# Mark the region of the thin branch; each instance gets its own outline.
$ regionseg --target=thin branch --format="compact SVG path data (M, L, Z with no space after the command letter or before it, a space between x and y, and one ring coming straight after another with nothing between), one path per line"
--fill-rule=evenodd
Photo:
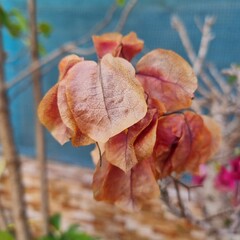
M26 208L23 194L24 190L22 181L21 166L20 160L16 150L16 146L14 140L14 135L11 124L10 117L8 97L5 90L4 61L4 54L2 34L2 30L0 25L0 120L0 136L1 142L3 149L3 157L5 158L9 172L9 179L11 186L11 200L14 222L15 227L16 231L16 235L18 240L27 240L31 239L31 235L29 227L27 221Z
M204 24L202 28L202 36L200 45L197 57L194 63L193 68L196 75L200 75L199 74L202 70L203 64L207 54L208 50L209 44L214 37L212 33L211 32L211 28L215 22L215 18L213 17L206 17L205 20Z
M7 57L6 62L6 64L11 64L21 59L22 61L22 57L26 57L26 53L27 55L29 54L27 53L26 52L26 48L24 45L21 50L14 56L13 57L8 59Z
M78 41L77 40L77 45L82 45L86 43L91 40L91 37L92 35L97 33L104 29L112 20L113 16L116 11L118 7L116 3L116 1L114 1L114 2L107 11L105 15L103 20L98 23L86 34Z
M137 4L138 0L130 0L126 5L126 7L125 7L121 16L118 22L116 28L115 26L115 31L117 32L121 32L131 12L135 6Z
M199 61L197 74L199 74L203 82L214 95L217 99L222 100L222 96L221 95L216 89L207 75L202 69L204 59L207 52L205 51L208 49L208 45L209 41L211 38L209 37L210 27L213 21L211 18L207 18L211 20L212 21L206 20L203 28L205 29L204 34L208 35L206 36L202 36L201 45L199 51L201 55L200 57L200 61L198 60L199 58L196 54L193 48L189 37L185 27L183 23L178 16L173 16L171 22L173 27L178 33L180 37L181 41L188 56L192 65L194 66L196 61ZM199 92L200 92L202 96L207 95L204 90L203 88L199 87Z
M8 82L6 83L5 87L7 90L11 88L22 81L24 79L28 77L37 70L42 67L59 57L65 53L72 51L77 48L77 46L74 42L70 42L70 43L65 44L61 47L55 50L51 53L44 57L38 62L40 63L35 62L21 72L14 78ZM81 50L81 55L83 56L92 54L95 52L92 47L88 49L79 49L79 53Z
M109 9L106 14L104 18L101 22L96 24L88 33L79 40L77 41L72 41L64 44L60 47L41 59L39 63L40 64L33 63L22 71L14 78L7 83L6 82L5 87L7 90L11 88L22 81L23 80L28 77L38 69L43 67L45 65L56 59L62 55L66 53L73 52L76 50L77 54L81 55L82 56L90 55L95 53L95 49L93 47L89 48L79 48L79 45L82 45L91 40L91 35L100 31L106 26L110 23L114 13L116 11L117 7L116 3L114 3Z
M101 149L98 142L96 142L96 145L98 149L99 154L99 158L100 168L102 165L102 154Z
M48 215L49 211L48 190L47 171L46 162L47 162L46 158L45 147L44 130L42 125L36 116L35 123L35 132L36 150L37 160L39 165L40 181L40 186L41 208L42 221L43 235L47 235L49 231L48 221L49 217ZM29 23L30 31L30 46L31 56L32 62L39 63L38 45L37 20L36 4L36 0L28 0ZM35 108L36 110L42 98L41 80L42 74L39 67L37 70L32 73L33 87Z
M218 84L225 96L229 96L230 92L231 92L231 88L230 88L229 84L227 84L225 80L220 73L214 64L210 63L209 64L208 62L207 67L210 73L216 81L217 85Z
M205 218L201 220L205 221L211 221L215 218L216 218L230 214L234 212L234 209L232 208L229 208L225 209L215 214L213 214L209 216L208 216Z
M182 200L179 188L178 182L177 180L173 178L173 181L177 196L178 203L181 214L181 216L185 218L186 216L185 207Z
M193 63L196 59L196 55L192 45L188 36L188 34L184 25L180 18L178 16L174 15L171 20L171 24L173 28L177 31L180 37L182 43L186 51L190 61Z

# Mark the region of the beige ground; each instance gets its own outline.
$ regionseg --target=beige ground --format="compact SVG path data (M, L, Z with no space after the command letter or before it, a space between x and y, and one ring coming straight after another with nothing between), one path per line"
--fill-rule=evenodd
M135 213L124 212L111 205L94 201L92 196L91 185L93 171L91 170L51 162L48 166L51 213L60 212L64 220L63 225L65 227L71 223L78 223L86 232L107 240L146 240L175 239L179 240L194 239L207 239L204 233L183 220L179 220L169 213L159 200L149 203L141 212ZM26 198L28 205L28 214L33 227L36 234L39 234L40 216L39 212L40 208L39 195L39 173L36 161L24 158L23 163L24 182L26 187ZM11 188L7 183L7 173L6 171L0 182L0 188L1 200L10 221L10 194Z

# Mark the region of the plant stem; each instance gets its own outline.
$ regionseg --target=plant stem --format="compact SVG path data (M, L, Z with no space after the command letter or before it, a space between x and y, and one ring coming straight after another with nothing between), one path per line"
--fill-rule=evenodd
M47 169L46 166L45 145L44 138L44 130L38 118L36 118L35 124L36 148L37 160L39 164L40 180L41 207L42 218L43 228L43 235L47 235L49 231L48 224L48 214L49 210L48 197ZM36 10L36 0L28 0L29 21L30 29L30 46L32 62L39 66L38 43L37 33ZM35 101L35 108L36 110L42 98L41 83L41 75L40 68L36 68L38 69L32 73L33 85L33 89Z
M0 25L0 120L0 136L1 142L3 149L3 156L7 163L9 174L10 187L12 195L11 196L11 200L13 215L14 222L16 233L16 240L30 240L30 232L29 227L27 223L27 219L25 210L26 208L24 200L24 191L22 183L22 178L20 166L20 160L17 153L13 135L13 131L12 129L10 115L8 107L9 106L8 101L7 94L5 90L5 83L4 68L5 56L3 48L2 30Z

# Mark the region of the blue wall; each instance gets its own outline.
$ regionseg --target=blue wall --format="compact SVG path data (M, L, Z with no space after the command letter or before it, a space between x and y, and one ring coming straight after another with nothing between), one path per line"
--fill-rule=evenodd
M172 49L187 58L184 50L180 42L178 35L171 27L170 21L172 14L178 14L186 24L195 49L198 49L200 34L195 24L194 19L198 18L201 22L207 14L216 16L216 23L213 28L215 36L210 48L208 59L216 64L219 69L226 68L233 62L240 63L240 45L239 41L240 37L240 0L168 0L140 0L131 14L122 32L136 31L140 38L145 40L146 49L163 48ZM77 40L90 30L90 28L103 19L105 13L114 0L60 0L56 1L44 0L38 0L38 18L52 24L54 30L52 35L48 40L40 39L49 53L67 41ZM30 81L26 81L21 84L13 88L9 93L11 101L12 118L14 127L16 140L20 152L31 155L35 155L34 144L34 126L35 110L33 105L31 83ZM73 148L70 143L62 147L46 132L48 156L52 159L87 166L92 166L89 154L89 150L93 147L81 148ZM18 60L7 64L6 68L7 72L7 79L9 80L24 68L29 59L29 56L27 51L20 42L13 39L5 32L5 46L10 58L19 52L23 53ZM0 4L9 10L13 7L20 9L26 14L27 8L25 0L0 0ZM43 83L45 93L57 80L57 68L56 66L44 76ZM111 31L116 24L122 9L118 9L110 26L105 29L105 31ZM54 63L57 66L58 58ZM93 58L96 56L91 56L88 58Z

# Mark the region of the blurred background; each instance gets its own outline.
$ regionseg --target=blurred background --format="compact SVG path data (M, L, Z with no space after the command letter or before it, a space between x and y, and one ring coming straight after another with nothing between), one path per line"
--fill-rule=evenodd
M145 41L145 48L144 53L152 49L159 48L172 49L189 61L188 57L181 42L178 34L171 24L171 19L173 15L178 15L184 23L186 27L194 49L197 53L201 38L201 33L199 26L203 23L206 16L214 16L216 21L212 29L215 38L211 42L207 56L208 62L213 62L219 70L229 67L231 63L239 63L240 46L239 42L240 32L240 23L239 19L240 3L238 0L196 0L191 1L185 0L140 0L135 4L121 30L121 32L125 34L131 31L135 31L139 37ZM48 54L62 46L68 42L78 42L85 36L98 24L102 22L105 17L106 13L111 11L115 2L114 0L80 0L56 1L40 0L37 5L37 13L38 21L43 21L49 24L53 30L48 38L40 37L40 41L45 50L42 54L43 59ZM35 156L35 151L34 122L36 110L33 103L32 82L29 76L9 90L12 118L17 146L20 153L29 156ZM87 147L73 148L70 142L61 147L46 131L47 158L67 163L76 164L83 166L92 167L92 164L89 152L93 147ZM26 68L30 60L30 55L26 45L23 41L13 38L8 32L4 31L4 42L8 57L6 65L6 75L7 81L13 80L16 75ZM44 92L56 83L58 76L57 64L62 57L69 53L65 53L52 61L43 68L43 76L42 81ZM114 12L110 22L96 34L117 30L124 6L119 5ZM0 3L8 10L15 8L19 10L27 17L27 3L23 0L1 0ZM82 48L88 48L92 46L91 38L86 44L80 46ZM96 59L95 54L90 54L84 58L92 59ZM141 58L141 54L137 57Z
M12 234L16 228L16 236L24 232L28 236L29 224L36 236L49 233L48 216L58 212L63 218L63 229L73 223L81 224L85 231L91 235L108 239L137 239L141 240L178 239L239 239L240 221L240 99L240 20L240 0L78 0L60 0L56 1L42 0L0 0L0 29L3 36L0 66L4 65L6 84L0 84L1 94L5 89L9 98L10 115L15 143L20 157L13 150L5 160L1 154L4 140L0 144L0 230L7 229ZM138 213L129 213L109 204L96 202L92 195L92 178L94 165L91 159L90 152L95 146L74 148L70 142L62 146L44 129L45 141L37 139L39 132L35 130L37 108L35 103L34 84L32 71L33 63L31 51L33 45L30 41L30 26L33 21L29 16L30 5L36 2L36 11L39 43L38 48L41 75L40 84L44 95L58 80L58 63L65 56L73 53L91 60L96 60L91 35L117 31L125 35L132 31L136 32L139 38L145 41L144 51L132 60L133 65L146 53L157 48L169 49L178 53L191 64L200 82L192 108L199 113L206 113L219 123L222 129L222 144L218 153L206 164L201 165L198 175L186 175L178 179L186 183L204 187L191 190L191 202L189 196L190 188L173 178L163 179L159 185L162 202L158 199L148 204ZM51 224L55 225L54 233L59 234L59 216L54 215ZM182 204L188 210L187 214L179 213ZM46 163L41 142L46 148L46 160L52 160ZM7 149L11 150L12 142L8 140ZM19 168L21 159L22 167L23 179ZM17 240L27 240L32 238L21 237ZM0 111L4 113L5 104ZM0 125L2 131L5 125ZM179 191L182 196L179 201ZM21 215L24 211L28 215ZM36 158L40 161L31 161Z

